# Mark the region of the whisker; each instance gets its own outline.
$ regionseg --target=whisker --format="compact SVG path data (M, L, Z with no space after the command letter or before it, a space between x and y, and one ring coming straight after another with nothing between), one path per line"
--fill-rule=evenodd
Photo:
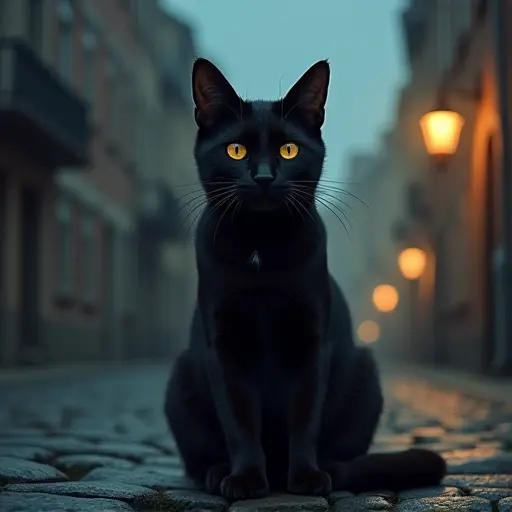
M301 211L297 206L296 203L297 203L297 199L290 194L289 196L288 196L291 202L291 203L299 214L303 221L305 220L305 219Z
M237 213L241 207L242 202L237 196L237 202L232 212L231 219L232 224L234 223L235 219L235 217Z
M224 193L224 197L219 197L219 194L213 198L213 207L206 212L210 215L223 204L228 201L233 194L231 190ZM193 222L189 225L188 232L189 234L194 224L205 210L206 206L194 217ZM203 205L208 204L208 201L204 201L195 207L191 210L185 219L199 207ZM229 194L226 197L225 194Z
M328 200L317 196L315 197L311 192L297 191L295 192L306 193L310 195L308 196L314 197L320 204L328 209L339 219L348 235L351 240L349 232L345 224L337 214L334 210L336 210L343 216L350 227L352 228L350 220L345 212L335 204Z
M326 208L333 213L340 222L344 228L345 231L350 241L351 237L349 232L344 222L329 205L330 204L333 206L331 203L323 202L326 201L319 198L317 198L320 203Z
M176 199L178 202L182 200L183 198L195 193L204 193L204 190L201 188L197 188L197 189L190 191L182 195Z
M352 207L346 202L342 200L338 197L334 195L328 193L323 190L319 190L318 189L316 194L312 194L309 190L304 190L302 189L307 187L303 185L292 185L292 187L301 187L301 191L308 193L311 195L315 196L318 194L322 194L335 200L341 203L345 206L350 210L352 211Z
M328 190L328 191L340 193L351 197L359 202L359 203L368 208L369 206L367 203L351 192L346 190L334 187L333 186L323 185L320 184L318 187L318 190Z
M207 201L205 200L203 201L197 205L193 206L195 207L191 209L184 218L180 226L180 231L184 226L185 224L187 219L189 218L192 213L202 206L207 204Z
M177 198L177 201L179 201L185 197L195 193L206 193L206 191L201 187L194 190L188 192L184 194ZM230 187L232 187L236 186L236 182L233 182L233 184L227 184L219 188L220 190L224 190ZM217 191L216 189L215 192Z
M203 184L200 182L193 182L195 183L191 183L185 184L175 185L175 188L180 188L184 187L200 185L202 186Z
M334 179L324 177L320 177L319 180L294 180L294 182L299 183L314 183L319 182L334 183L342 185L355 185L359 184L359 182L347 181L334 180Z
M206 200L213 200L223 196L231 192L237 185L231 185L220 190L214 192L208 195L204 192L201 194L189 200L179 208L177 214L178 214L190 204L199 199L206 198Z
M309 210L302 202L301 200L301 196L299 195L297 195L297 191L293 191L292 189L291 194L296 199L298 203L303 209L311 219L314 223L314 219Z
M178 211L177 211L175 215L179 217L182 212L190 205L196 201L199 200L205 203L207 202L207 198L204 196L198 196L191 199L179 207Z
M213 243L215 243L217 232L223 218L230 208L237 200L236 194L226 207L220 216L215 229L213 239Z
M303 183L318 184L315 186L319 189L322 188L329 191L336 192L347 195L355 199L366 207L368 207L368 204L351 192L345 189L333 186L328 184L324 185L321 179L318 183L314 180L290 180L289 183L292 184L299 184Z
M289 200L288 196L285 196L285 205L287 208L289 212L292 219L294 219L293 214L290 208L289 204Z
M190 224L188 229L187 232L187 237L189 236L192 231L193 227L196 222L201 216L205 210L207 206L206 206L200 210L199 211L195 216Z
M341 208L335 204L331 201L325 198L322 198L326 201L332 206L338 210L344 217L350 225L350 219L355 220L354 216L350 216ZM325 194L325 192L321 191L315 195L309 191L299 190L295 189L297 193L300 192L316 199L319 199L319 194ZM331 197L345 205L351 210L352 210L350 206L335 196L330 196L328 193L327 196Z
M281 119L283 119L284 115L284 99L282 96L281 91L282 81L284 77L284 73L283 75L281 75L279 82L279 92L278 97L282 99L280 100L281 108Z

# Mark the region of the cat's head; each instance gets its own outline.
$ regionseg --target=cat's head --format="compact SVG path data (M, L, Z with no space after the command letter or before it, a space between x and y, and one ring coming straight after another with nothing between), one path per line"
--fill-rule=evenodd
M245 101L236 92L218 68L206 59L197 59L193 71L193 94L195 105L195 117L198 129L195 151L195 156L200 177L211 204L218 204L221 210L236 206L253 211L273 211L284 208L298 210L312 204L317 183L321 175L325 154L325 148L321 135L330 74L329 64L325 61L317 62L297 81L284 98L277 101Z

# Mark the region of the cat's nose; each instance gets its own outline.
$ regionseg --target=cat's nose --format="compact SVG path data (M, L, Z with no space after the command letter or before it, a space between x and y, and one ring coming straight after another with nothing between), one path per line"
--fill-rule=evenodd
M262 163L258 165L255 175L253 179L259 185L265 188L269 186L274 179L270 166L266 163Z

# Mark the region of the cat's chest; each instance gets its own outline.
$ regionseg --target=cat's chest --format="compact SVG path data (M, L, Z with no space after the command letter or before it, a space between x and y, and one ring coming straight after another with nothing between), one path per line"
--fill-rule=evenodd
M249 251L249 256L246 260L246 264L250 270L260 271L258 270L260 270L263 263L262 254L261 255L261 250L255 249Z

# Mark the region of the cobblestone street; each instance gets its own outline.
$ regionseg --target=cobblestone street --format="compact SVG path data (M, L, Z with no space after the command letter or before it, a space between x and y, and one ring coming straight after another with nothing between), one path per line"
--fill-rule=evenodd
M59 372L51 377L46 375L0 380L0 508L1 512L28 511L117 511L146 510L251 512L256 511L340 511L389 510L418 512L431 511L512 512L512 408L510 404L467 396L455 390L437 388L434 384L393 372L393 377L384 372L387 407L373 451L396 451L416 444L442 452L448 462L450 474L440 487L410 491L397 495L381 490L356 496L346 493L335 493L328 499L285 495L228 504L223 499L202 493L185 478L161 412L168 365L130 364L125 366L85 368Z

